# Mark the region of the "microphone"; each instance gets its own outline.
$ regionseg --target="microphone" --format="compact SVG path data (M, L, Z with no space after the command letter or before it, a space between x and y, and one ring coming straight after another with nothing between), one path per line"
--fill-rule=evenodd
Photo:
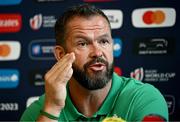
M145 116L142 121L143 122L151 121L152 122L166 122L166 119L163 117L159 115L150 114L150 115Z

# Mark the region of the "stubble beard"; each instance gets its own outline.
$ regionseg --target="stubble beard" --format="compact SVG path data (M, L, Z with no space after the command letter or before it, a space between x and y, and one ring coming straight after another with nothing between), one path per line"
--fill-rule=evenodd
M75 64L73 64L73 76L74 78L80 85L89 90L95 90L100 89L105 87L108 82L112 79L113 71L113 63L109 64L108 62L101 58L97 58L95 59L94 59L90 61L85 64L84 63L83 69L81 69ZM93 64L98 62L101 63L105 64L106 70L104 71L94 71L90 73L88 71L88 67Z

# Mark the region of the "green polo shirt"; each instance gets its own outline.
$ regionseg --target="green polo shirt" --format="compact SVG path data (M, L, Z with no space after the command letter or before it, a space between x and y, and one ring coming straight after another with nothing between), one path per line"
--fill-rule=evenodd
M113 76L112 85L110 90L102 105L97 112L93 114L93 116L89 118L85 116L76 109L72 102L69 94L69 90L67 90L67 94L66 103L64 108L61 112L59 117L59 121L100 121L107 117L111 117L115 116L120 117L125 120L128 121L139 121L141 120L147 115L153 114L161 116L167 120L168 120L168 111L167 104L164 99L164 98L161 94L156 88L149 84L146 84L131 78L120 77L116 74L114 72ZM20 121L35 121L39 115L40 111L43 107L44 99L44 95L42 95L39 99L30 105L25 111L22 116Z

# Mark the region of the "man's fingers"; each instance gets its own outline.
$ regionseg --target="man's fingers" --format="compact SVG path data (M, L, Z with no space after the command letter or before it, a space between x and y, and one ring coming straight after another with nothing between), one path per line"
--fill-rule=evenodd
M67 60L60 61L58 62L59 64L58 63L52 74L55 74L53 73L64 71L64 70L68 65L72 66L73 61L74 63L75 57L74 53L70 53L66 59Z
M62 72L57 72L55 81L58 82L64 83L68 82L71 77L73 72L72 65L67 65L67 68L66 66ZM59 73L59 74L58 75L58 73Z
M56 75L63 71L66 66L67 68L67 65L71 64L72 66L73 61L74 63L75 57L74 53L69 53L71 54L67 54L59 61L51 68L45 76L46 79L48 79L48 78Z
M60 66L67 62L69 54L67 54L64 56L57 62L56 63L50 70L51 73L51 70L55 70Z

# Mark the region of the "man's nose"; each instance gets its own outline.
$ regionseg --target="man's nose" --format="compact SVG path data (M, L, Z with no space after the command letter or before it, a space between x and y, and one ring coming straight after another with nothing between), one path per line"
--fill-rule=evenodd
M92 44L92 46L90 52L91 52L90 55L92 57L101 57L103 55L103 51L102 50L98 45L99 44Z

